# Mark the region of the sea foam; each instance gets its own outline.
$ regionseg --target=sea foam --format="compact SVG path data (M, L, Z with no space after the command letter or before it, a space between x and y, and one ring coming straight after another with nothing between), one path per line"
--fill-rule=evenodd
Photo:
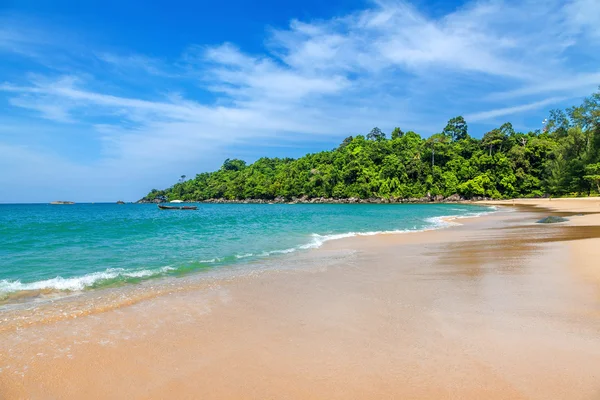
M176 269L167 265L159 269L151 270L146 269L134 271L129 271L119 268L110 268L104 271L91 273L78 277L64 278L59 276L54 278L27 283L23 283L19 280L9 281L11 280L0 280L0 294L22 291L57 290L62 291L80 291L106 281L111 281L121 279L125 280L128 278L148 278L163 275Z

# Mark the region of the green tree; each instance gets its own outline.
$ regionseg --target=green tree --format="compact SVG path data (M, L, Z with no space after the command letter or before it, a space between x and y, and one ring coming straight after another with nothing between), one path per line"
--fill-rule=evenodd
M596 185L597 192L600 193L600 163L586 165L585 170L586 175L583 177L587 180Z
M377 141L384 140L385 138L385 133L382 132L378 127L374 127L367 136L367 139L370 140Z
M404 136L404 132L398 127L395 127L391 134L391 138L392 140L400 138Z
M458 116L449 120L446 126L443 131L443 135L444 134L452 138L453 141L465 140L468 136L468 127L466 122L462 116Z
M489 154L491 157L494 147L502 151L502 146L507 142L508 137L506 133L506 129L499 128L501 129L494 129L490 131L485 134L482 140L482 145L489 148Z
M242 160L236 159L226 159L223 164L222 166L222 170L227 171L239 171L245 168L246 166L246 162Z
M435 164L435 157L436 151L440 152L444 147L444 145L448 143L448 136L442 133L438 133L431 136L427 141L427 145L430 149L431 153L431 161L432 169Z
M341 150L345 148L347 146L352 142L353 138L352 136L349 136L345 138L339 146L337 150Z
M555 135L559 137L566 136L568 130L570 126L570 123L566 113L563 110L555 109L550 111L550 115L548 119L547 127L548 131Z

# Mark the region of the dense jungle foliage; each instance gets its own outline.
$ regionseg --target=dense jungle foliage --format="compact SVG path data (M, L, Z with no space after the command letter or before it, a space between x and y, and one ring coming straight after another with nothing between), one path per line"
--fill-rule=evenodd
M419 198L428 194L448 196L456 193L467 198L478 196L497 198L579 195L586 195L600 191L600 91L585 99L581 105L562 110L552 110L542 130L525 133L516 132L509 122L484 134L480 140L469 136L467 123L462 116L452 118L442 132L423 139L418 133L395 128L388 139L380 129L375 128L367 135L348 136L336 149L307 155L298 159L262 158L250 165L239 159L227 159L218 171L198 174L194 179L186 180L184 175L178 183L165 190L152 190L144 199L181 199L191 201L211 199L265 199L301 197L356 198Z

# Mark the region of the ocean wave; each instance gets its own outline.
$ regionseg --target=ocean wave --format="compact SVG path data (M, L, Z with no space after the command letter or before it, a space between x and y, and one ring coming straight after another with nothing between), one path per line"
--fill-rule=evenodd
M58 276L54 278L27 283L23 283L19 280L0 280L0 294L12 293L23 291L38 291L47 290L70 291L80 291L90 287L96 286L104 282L111 282L121 280L145 278L149 278L166 274L177 269L170 266L166 266L161 268L152 270L147 269L130 271L120 268L111 268L104 271L92 273L77 277L65 278Z
M378 232L352 232L336 234L324 235L314 233L309 236L313 239L308 243L302 244L295 247L265 251L258 253L250 253L235 255L235 259L242 259L254 257L262 258L274 255L279 255L288 254L303 250L315 249L321 247L324 242L356 236L368 236L386 233L395 233L401 231L380 231Z
M415 227L412 229L397 230L377 231L355 232L351 232L336 234L324 235L316 234L312 234L313 241L307 244L300 246L301 249L305 249L318 248L322 246L325 242L353 237L362 236L373 236L383 234L398 234L400 233L415 232L419 230Z
M450 215L451 216L446 216L430 217L425 219L428 223L432 225L430 229L436 229L448 227L462 225L456 222L453 222L454 219L458 218L458 216L454 216Z
M198 263L204 264L208 264L220 262L224 260L224 258L217 257L215 258L204 260L199 260Z
M247 254L235 255L236 260L237 259L241 259L251 257L255 255L252 253L245 253Z
M452 226L458 226L462 224L453 221L457 219L474 218L483 216L488 215L497 211L497 207L493 206L489 206L487 211L475 212L471 212L463 214L457 215L451 215L432 217L427 218L424 220L433 225L433 229L445 228Z

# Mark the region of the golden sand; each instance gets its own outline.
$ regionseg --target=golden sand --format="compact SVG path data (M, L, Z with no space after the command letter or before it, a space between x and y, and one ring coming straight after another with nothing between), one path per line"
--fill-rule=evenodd
M509 205L510 210L479 218L451 221L463 224L437 231L353 238L331 242L297 261L296 267L188 285L169 282L156 291L143 291L132 301L118 301L123 291L97 291L92 295L0 312L4 328L0 333L0 399L75 399L372 399L600 399L600 221L600 201L551 201L553 210L568 214L587 213L563 224L543 225L533 223L549 212L533 208L547 207L548 200L526 201L527 208ZM77 314L77 310L96 300L87 313Z

